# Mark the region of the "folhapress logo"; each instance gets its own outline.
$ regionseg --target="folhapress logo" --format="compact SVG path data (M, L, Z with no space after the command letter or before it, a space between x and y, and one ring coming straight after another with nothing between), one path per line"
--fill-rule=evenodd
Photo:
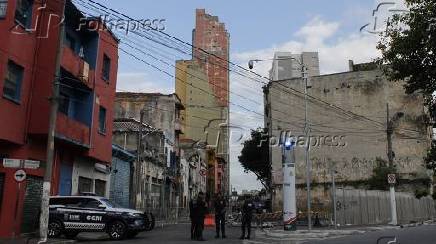
M38 8L37 7L36 15L36 19L33 25L31 24L29 27L24 24L26 23L20 23L18 22L15 26L11 28L11 32L14 34L22 35L36 32L38 28L38 25L41 14L46 8L47 10L47 6L45 3L44 5ZM59 14L50 13L48 18L47 27L44 33L39 33L37 37L38 38L44 39L48 38L50 30L54 27L60 26L63 22L64 22L65 18L58 15ZM23 32L23 28L24 26L24 30Z
M387 2L382 2L378 4L376 8L372 12L372 22L368 23L364 25L360 28L360 32L364 33L375 34L380 34L385 32L388 26L393 15L405 13L410 12L407 8L400 6L397 2L391 1L385 1Z

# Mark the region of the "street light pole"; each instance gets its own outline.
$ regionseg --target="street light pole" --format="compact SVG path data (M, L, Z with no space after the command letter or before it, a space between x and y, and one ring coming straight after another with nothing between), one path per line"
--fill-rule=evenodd
M307 213L308 229L310 232L312 228L311 219L311 162L309 158L310 156L310 128L308 116L308 99L309 77L308 70L303 62L293 57L285 58L283 59L288 59L295 60L301 67L302 77L304 85L305 115L305 124L304 129L306 140L305 154L306 170L306 177L307 199ZM266 60L254 59L253 60L249 60L248 65L249 69L254 69L254 63L264 61ZM279 58L280 59L271 59L274 60L284 60Z
M49 128L47 138L46 167L44 175L43 188L41 200L40 229L39 228L40 239L39 243L46 243L47 239L49 220L49 200L51 188L52 172L54 157L54 153L55 135L56 127L57 115L59 104L59 94L60 86L59 84L61 80L60 75L60 66L62 55L64 34L65 30L64 17L65 10L66 0L62 1L62 10L60 18L60 22L58 40L58 44L56 56L55 71L55 75L52 86L52 96L50 100L51 104L49 122Z
M284 144L282 149L283 159L282 165L283 171L283 215L284 231L295 231L297 226L296 225L297 218L296 201L295 178L295 156L294 152L295 142L290 140L292 138L287 138L287 134L284 139Z

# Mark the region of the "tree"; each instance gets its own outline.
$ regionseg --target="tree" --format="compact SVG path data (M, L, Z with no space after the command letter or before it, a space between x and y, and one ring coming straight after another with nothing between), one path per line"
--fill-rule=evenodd
M382 56L381 63L386 64L385 72L389 79L394 81L401 80L406 80L405 88L407 93L422 92L429 103L431 102L433 93L436 89L436 5L435 1L421 0L405 0L406 4L410 11L406 13L394 15L389 23L386 31L378 45L378 49L382 51Z
M436 107L433 95L436 89L436 2L427 0L404 0L410 12L400 14L396 14L388 24L386 33L382 34L381 40L378 45L378 49L382 51L382 58L378 61L382 64L383 69L389 80L394 81L403 80L406 82L404 87L407 94L411 94L415 92L419 92L423 94L425 102L429 110L432 117L436 115ZM435 170L435 166L431 163L436 161L436 148L433 146L425 159L427 168Z
M377 164L375 168L373 169L373 173L370 179L368 179L368 184L370 189L375 190L387 190L389 189L389 185L387 179L388 174L394 174L396 173L396 169L394 166L390 167L387 162L387 161L380 158L376 158L376 162Z
M251 172L255 174L257 178L262 184L266 189L270 189L271 173L271 166L269 162L269 141L268 136L267 129L258 128L257 130L251 130L251 138L243 143L243 148L241 154L238 158L245 172Z

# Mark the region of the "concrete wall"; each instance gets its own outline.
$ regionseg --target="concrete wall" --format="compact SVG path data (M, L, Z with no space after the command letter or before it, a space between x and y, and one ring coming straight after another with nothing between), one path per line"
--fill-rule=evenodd
M390 203L389 192L381 191L371 191L347 189L337 189L336 193L337 223L341 225L369 225L388 224L391 220ZM396 193L397 212L398 224L405 224L424 221L436 217L435 206L435 201L430 197L425 197L417 200L412 194L402 193Z
M126 208L130 207L130 187L131 167L131 163L119 158L114 156L112 159L112 166L110 186L110 191L109 198L113 201L117 203Z
M389 103L391 117L399 111L405 114L399 121L393 137L393 150L395 154L395 162L401 179L418 179L427 178L422 159L429 145L428 129L423 123L424 110L422 97L415 94L405 95L401 82L388 82L379 69L375 69L310 77L313 87L309 89L309 94L349 111L367 117L372 121L349 114L345 114L330 106L326 106L321 102L310 100L308 107L308 116L311 126L310 141L311 147L310 154L312 178L312 182L321 183L330 181L329 168L335 168L338 172L338 181L358 181L368 179L372 174L376 157L387 159L386 144L386 104ZM265 125L269 130L272 145L283 131L290 131L292 136L297 140L296 156L297 184L304 184L306 176L306 166L304 158L304 146L307 140L304 136L304 95L282 86L290 87L300 92L304 91L303 81L297 78L285 81L270 83L265 90L265 106L266 114ZM276 183L280 185L281 163L281 148L273 144L270 148L271 161ZM273 200L275 208L280 208L281 191L277 190Z

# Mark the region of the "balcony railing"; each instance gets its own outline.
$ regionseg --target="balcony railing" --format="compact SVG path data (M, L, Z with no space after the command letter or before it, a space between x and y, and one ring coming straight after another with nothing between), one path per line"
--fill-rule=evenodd
M89 147L90 143L89 139L90 132L90 128L86 125L71 118L64 114L59 112L57 116L56 132L56 136L60 139L85 147Z
M70 48L64 45L63 50L63 54L62 58L61 65L63 68L74 76L79 80L81 80L84 84L90 88L92 87L92 82L94 78L94 70L90 69L90 68L89 64L78 55Z

